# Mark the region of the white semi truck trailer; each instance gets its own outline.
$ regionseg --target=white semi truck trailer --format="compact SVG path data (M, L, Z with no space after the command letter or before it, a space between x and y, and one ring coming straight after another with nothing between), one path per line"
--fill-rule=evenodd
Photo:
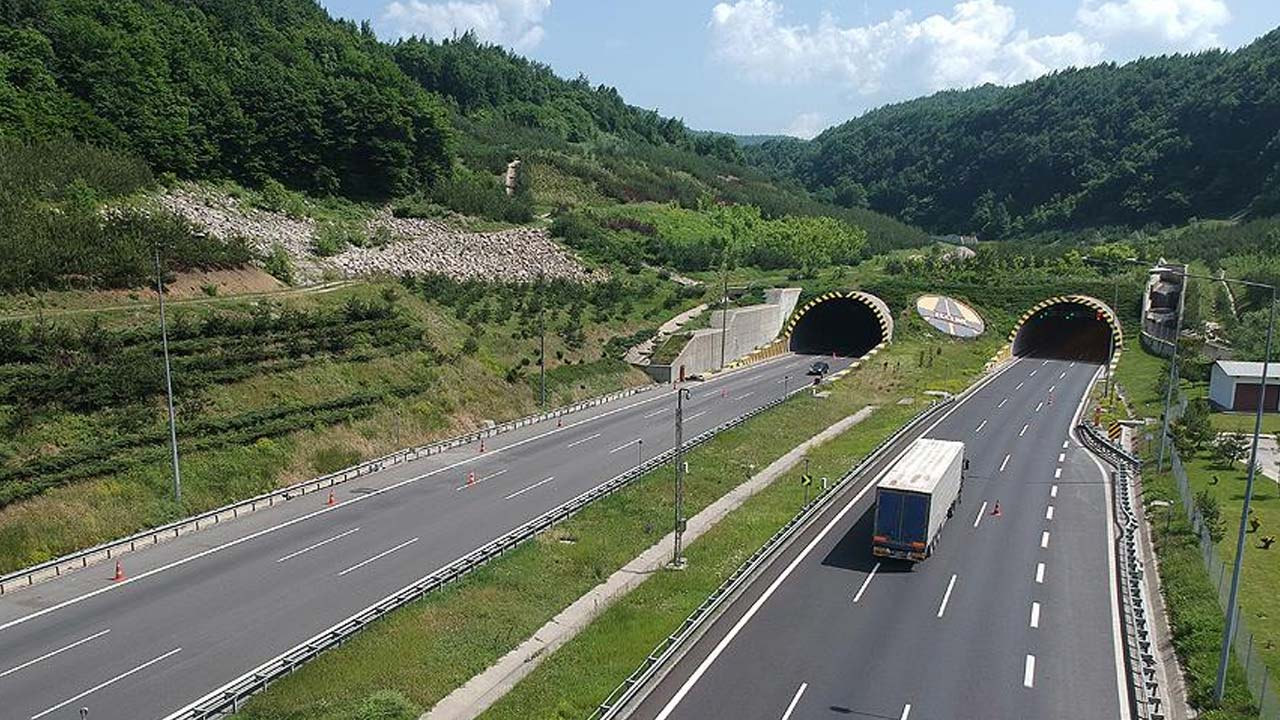
M963 442L922 438L915 441L885 474L877 487L873 550L875 556L920 562L932 554L943 526L961 500L966 463Z

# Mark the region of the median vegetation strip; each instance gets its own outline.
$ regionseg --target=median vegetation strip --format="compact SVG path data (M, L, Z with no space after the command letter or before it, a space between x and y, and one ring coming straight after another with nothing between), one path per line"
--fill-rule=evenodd
M318 718L328 720L356 717L377 693L393 692L403 711L385 718L407 717L430 706L522 642L541 625L670 530L672 469L668 466L646 476L629 487L594 504L564 524L476 572L453 587L434 594L375 624L348 644L316 660L252 700L240 716L246 719ZM870 447L920 407L895 404L905 395L917 396L924 389L960 390L993 350L991 341L961 343L919 333L904 333L904 342L832 388L828 399L803 396L720 436L689 455L690 472L686 486L686 513L694 514L795 445L848 414L871 403L890 407L867 420L855 433ZM727 572L801 505L803 489L784 480L766 493L790 493L771 529L759 524L760 540L744 544L722 563ZM836 477L854 460L847 445L843 453L815 452L811 474ZM917 363L922 355L936 362Z

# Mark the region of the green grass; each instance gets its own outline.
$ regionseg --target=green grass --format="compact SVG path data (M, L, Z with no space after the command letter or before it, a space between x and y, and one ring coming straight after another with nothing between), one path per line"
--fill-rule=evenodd
M1155 443L1141 448L1144 459L1143 496L1158 557L1161 585L1176 652L1183 668L1189 703L1210 720L1243 720L1257 715L1241 669L1233 657L1229 671L1227 692L1221 708L1214 703L1213 691L1225 618L1217 599L1216 578L1210 578L1201 558L1198 541L1185 517L1176 485L1170 472L1155 473ZM1262 551L1251 546L1246 552L1240 597L1246 620L1258 636L1255 643L1274 673L1280 654L1274 649L1265 649L1266 643L1280 641L1280 627L1272 618L1280 617L1280 600L1273 590L1280 581L1280 551ZM1134 338L1127 346L1115 374L1139 416L1159 417L1164 399L1155 390L1157 376L1167 370L1167 362L1142 350ZM1241 470L1216 468L1203 458L1190 458L1185 465L1194 493L1207 487L1219 497L1229 536L1233 538L1242 499ZM1280 528L1280 499L1270 479L1256 485L1264 490L1256 496L1254 506L1265 528ZM1229 539L1218 545L1221 556L1228 561L1233 554ZM1152 500L1166 500L1172 504L1166 511L1149 507ZM1209 485L1215 473L1221 478L1218 485ZM1195 387L1186 382L1184 392ZM1213 415L1215 426L1222 416Z
M655 348L651 356L651 364L656 365L667 365L674 361L689 342L691 336L684 332L679 332L668 337Z
M329 653L255 697L240 716L246 720L301 718L335 720L354 717L361 699L381 690L398 690L420 709L428 707L506 653L567 605L661 537L669 522L671 467L652 472L621 492L599 501L559 527L489 565L460 582L380 621L349 643ZM896 406L898 400L926 389L960 390L995 348L992 342L964 343L923 336L895 347L885 358L900 361L900 369L881 372L866 368L834 386L830 399L802 396L713 440L691 454L685 504L691 516L748 477L750 464L761 468L808 437L869 403L882 405L890 417L868 420L858 442L871 444L917 408ZM735 548L736 555L717 564L724 571L743 558L787 515L787 502L773 500L779 505L740 536L745 544ZM843 450L815 453L811 469L814 474L837 476L855 460L853 444ZM791 514L799 507L801 489L785 481L767 497L789 492ZM920 347L943 351L932 368L915 367ZM691 590L671 606L677 615L697 593ZM646 636L634 648L651 644Z
M185 498L180 506L171 500L167 446L160 441L112 457L124 466L105 475L85 478L0 509L0 572L13 570L312 476L352 462L472 429L485 420L503 421L538 411L536 334L528 333L519 312L500 319L495 312L478 324L467 313L425 299L385 282L358 283L330 293L292 296L278 306L300 312L341 305L351 298L373 299L394 286L401 309L421 330L422 346L337 357L307 357L288 367L265 366L245 379L208 386L196 396L179 397L179 442L182 453ZM649 381L643 373L606 354L609 339L646 329L681 309L666 308L676 289L646 270L652 289L605 310L589 302L583 307L583 337L571 345L560 330L566 321L565 311L547 312L548 400L553 406ZM163 402L144 402L85 413L56 408L38 412L0 438L0 468L30 463L42 457L89 448L133 434L164 430ZM192 423L227 420L265 409L328 401L360 394L374 398L349 414L319 418L259 442L234 440L221 447L192 447L196 440L207 445L212 439L183 433ZM193 320L213 312L248 312L250 300L228 298L175 311L172 320L185 313ZM116 328L147 325L155 320L143 309L103 315L103 326ZM388 389L410 385L419 388L406 396L377 396ZM12 428L12 409L0 403L0 422ZM510 383L506 378L511 366L528 359ZM475 352L462 352L477 325ZM65 318L56 322L79 323L83 318Z

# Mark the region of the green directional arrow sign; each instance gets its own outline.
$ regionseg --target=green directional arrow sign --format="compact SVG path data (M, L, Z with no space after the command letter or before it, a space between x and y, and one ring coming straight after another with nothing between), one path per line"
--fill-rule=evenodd
M802 477L801 484L805 486L811 485L813 481L812 476L808 474L804 474Z

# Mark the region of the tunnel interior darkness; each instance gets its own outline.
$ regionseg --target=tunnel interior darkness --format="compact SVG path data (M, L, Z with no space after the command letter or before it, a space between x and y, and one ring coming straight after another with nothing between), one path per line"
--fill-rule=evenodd
M797 353L816 354L834 354L850 357L861 357L885 339L877 314L870 305L858 299L838 297L826 300L812 307L798 318L791 334L790 350Z
M1112 328L1103 315L1100 320L1100 311L1083 303L1075 302L1063 302L1048 306L1028 318L1018 331L1012 346L1012 354L1017 357L1030 357L1046 359L1063 359L1099 363L1105 363L1109 356Z

